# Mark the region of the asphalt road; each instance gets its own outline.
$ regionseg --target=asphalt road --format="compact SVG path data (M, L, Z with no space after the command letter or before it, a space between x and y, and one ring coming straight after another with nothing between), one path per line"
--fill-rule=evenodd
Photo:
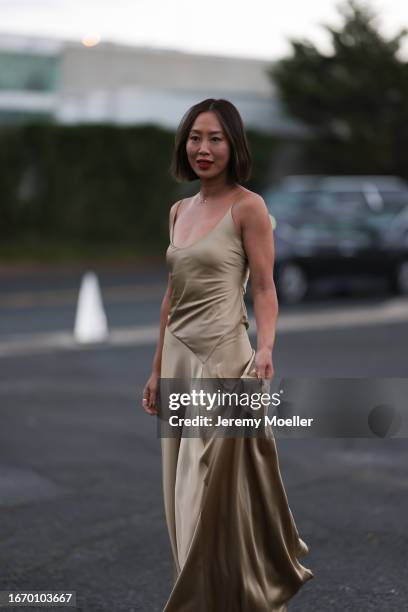
M160 612L171 589L171 557L162 504L160 450L155 419L142 412L141 392L150 370L166 273L161 270L127 270L97 270L111 333L109 342L84 347L71 340L81 273L77 271L3 275L0 279L0 590L77 591L77 610L89 612ZM289 502L301 535L311 549L302 562L316 574L292 600L290 612L404 612L408 599L408 479L407 470L408 448L407 439L277 439L280 464ZM380 292L352 297L319 298L301 307L281 309L273 362L285 376L408 377L408 300L395 300Z

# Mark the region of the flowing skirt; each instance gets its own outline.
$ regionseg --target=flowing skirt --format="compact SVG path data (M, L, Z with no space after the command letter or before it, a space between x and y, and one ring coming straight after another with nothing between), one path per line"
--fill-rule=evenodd
M273 434L269 437L211 438L161 438L164 506L173 559L174 584L163 612L287 612L287 602L314 573L302 565L297 560L309 552L307 545L300 537L291 512L280 473L276 446ZM185 343L180 340L166 327L163 348L161 378L214 378L220 375L231 378L240 377L253 351L244 325L240 325L223 336L203 364Z

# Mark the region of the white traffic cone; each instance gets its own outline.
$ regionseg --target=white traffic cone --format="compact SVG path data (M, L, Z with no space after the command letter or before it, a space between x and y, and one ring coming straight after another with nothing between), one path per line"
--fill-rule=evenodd
M75 340L80 343L97 342L107 340L108 332L107 320L103 305L101 293L97 276L94 272L88 272L83 275L79 293L75 320L74 333Z

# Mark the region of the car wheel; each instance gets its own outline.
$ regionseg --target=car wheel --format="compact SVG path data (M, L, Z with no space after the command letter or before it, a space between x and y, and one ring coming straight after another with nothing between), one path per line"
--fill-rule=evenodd
M408 260L403 260L397 265L393 275L391 279L391 286L393 290L397 293L401 295L408 295Z
M309 288L309 281L302 267L293 262L288 262L280 265L277 271L277 290L280 301L289 304L293 304L301 302L307 295Z

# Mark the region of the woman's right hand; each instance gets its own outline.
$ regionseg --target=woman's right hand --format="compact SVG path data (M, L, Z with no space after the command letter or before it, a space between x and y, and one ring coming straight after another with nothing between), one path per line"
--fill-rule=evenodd
M156 401L158 384L159 375L153 371L145 386L143 390L143 399L142 401L144 410L151 415L157 415L158 411L155 405Z

